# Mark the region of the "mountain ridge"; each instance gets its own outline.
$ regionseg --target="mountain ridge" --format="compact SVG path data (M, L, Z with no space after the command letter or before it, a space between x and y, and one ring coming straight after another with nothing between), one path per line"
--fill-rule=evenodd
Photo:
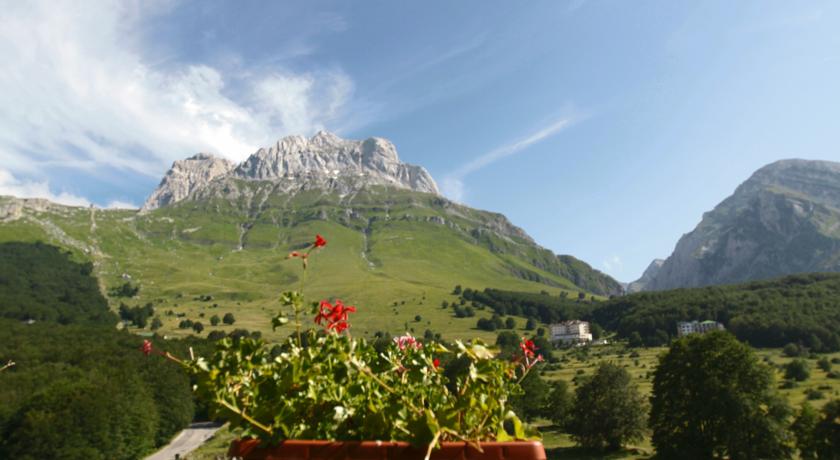
M207 187L215 182L223 187L237 179L273 182L282 193L292 193L310 189L337 190L344 195L368 186L381 185L439 195L437 184L425 168L401 162L394 145L386 139L373 137L363 140L347 140L325 131L320 131L310 138L295 135L282 138L271 146L260 148L241 163L235 164L209 154L198 154L183 160L175 161L158 186L145 202L142 211L148 211L188 199L192 193Z
M667 258L658 272L645 286L645 291L735 283L807 272L840 272L840 163L818 160L789 159L775 162L758 169L729 196L710 211L705 213L696 228L680 238L673 253Z

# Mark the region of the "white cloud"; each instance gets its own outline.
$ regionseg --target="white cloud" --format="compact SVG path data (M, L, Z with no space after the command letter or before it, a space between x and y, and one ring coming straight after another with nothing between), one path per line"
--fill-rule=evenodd
M572 117L562 117L538 129L526 137L515 142L498 147L477 157L448 174L444 178L441 185L444 194L456 201L460 201L464 198L465 188L463 180L465 176L500 160L517 154L531 146L556 134L570 126L576 119Z
M134 210L139 209L139 206L133 203L118 200L114 200L110 202L105 206L108 209L129 209Z
M613 271L620 272L623 267L623 260L617 255L615 255L602 262L603 267L608 271Z
M73 206L90 206L90 201L82 197L65 192L56 193L51 190L48 182L22 181L15 178L8 170L0 169L0 195L7 195L24 198L43 198L58 203Z
M137 29L150 5L111 0L93 0L79 3L46 1L14 2L5 5L0 24L0 163L17 174L34 175L45 165L90 169L105 166L130 169L156 177L173 160L200 151L212 151L238 160L287 133L309 134L340 115L352 94L353 83L341 70L307 73L289 73L277 68L275 73L236 74L236 82L246 89L240 99L232 98L225 89L233 80L221 70L201 63L164 68L145 62Z

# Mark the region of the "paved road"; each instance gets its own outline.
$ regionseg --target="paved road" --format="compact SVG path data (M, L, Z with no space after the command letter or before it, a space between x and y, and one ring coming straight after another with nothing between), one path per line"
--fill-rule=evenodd
M154 454L144 460L173 460L177 454L182 458L188 453L196 449L214 434L222 425L209 422L204 422L200 423L194 423L177 435L170 443Z

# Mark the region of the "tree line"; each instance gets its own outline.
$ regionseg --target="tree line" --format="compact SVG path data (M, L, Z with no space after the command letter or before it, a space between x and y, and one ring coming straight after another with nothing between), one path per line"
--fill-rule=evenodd
M75 261L72 255L54 247L42 244L0 243L0 361L13 360L16 364L0 373L0 458L128 459L141 457L166 442L192 420L196 413L189 380L180 368L160 359L150 359L139 352L142 338L114 329L119 318L110 311L93 277L90 263ZM157 344L185 356L190 346L201 352L206 342L195 339L163 342L153 337ZM139 310L121 312L127 315L143 315Z

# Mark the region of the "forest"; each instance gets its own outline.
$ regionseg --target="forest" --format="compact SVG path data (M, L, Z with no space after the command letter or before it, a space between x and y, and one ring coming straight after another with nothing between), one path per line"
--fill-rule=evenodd
M128 459L141 457L166 442L193 419L196 411L188 379L179 367L157 356L144 356L139 350L143 338L116 329L117 316L110 312L87 263L74 261L70 254L52 246L40 244L9 243L0 245L0 362L12 361L16 364L0 373L0 458ZM163 341L154 336L154 343L183 357L189 346L203 348L205 341Z

